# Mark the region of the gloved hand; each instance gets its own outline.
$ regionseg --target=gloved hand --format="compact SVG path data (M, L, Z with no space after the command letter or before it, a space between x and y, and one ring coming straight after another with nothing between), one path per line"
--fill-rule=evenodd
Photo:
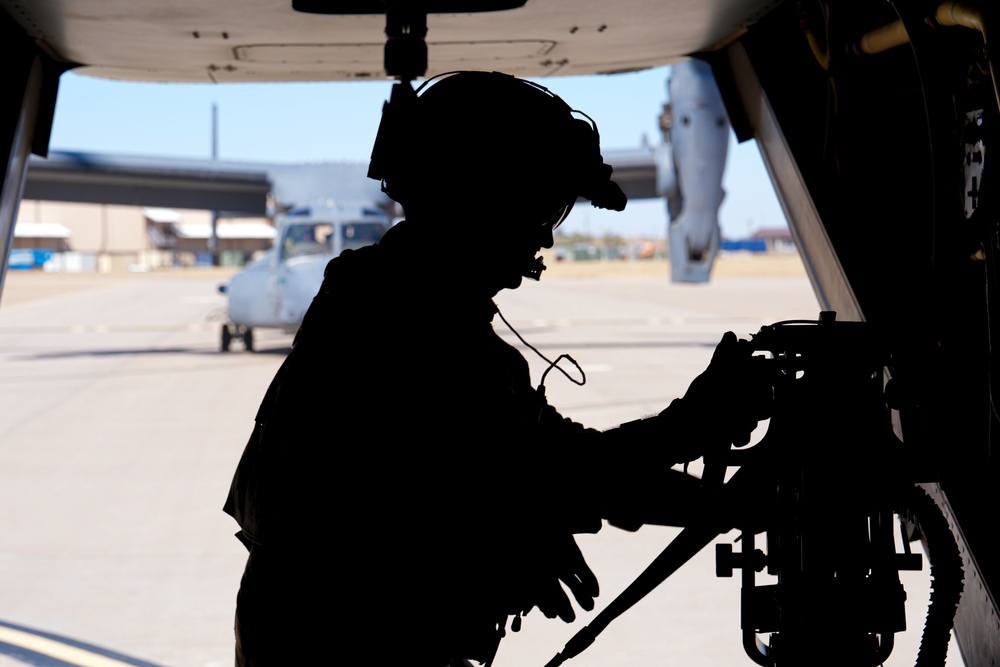
M674 401L658 415L626 423L601 433L601 473L605 475L600 500L600 513L603 518L626 530L634 530L646 523L685 525L696 518L683 508L699 507L702 488L680 483L682 478L670 482L670 493L664 493L666 468L713 454L721 455L733 445L747 446L759 420L769 417L773 400L773 389L764 364L753 358L749 341L739 341L733 332L727 332L717 347L708 368L692 381L683 398ZM651 498L665 500L660 506ZM720 483L713 473L708 479Z
M518 559L506 564L505 575L509 577L509 582L504 591L507 598L505 605L507 614L520 616L527 613L535 606L548 618L559 618L568 623L575 619L575 611L563 587L568 588L579 605L586 611L593 610L599 591L598 581L586 562L572 535L558 530L546 535L538 534L530 541L530 549L518 554Z
M749 341L739 340L733 332L727 332L716 348L708 368L693 380L679 404L667 409L679 411L690 432L674 436L700 441L704 454L704 448L721 447L728 448L730 444L740 447L749 444L752 433L759 421L769 416L773 399L773 389L760 364L754 363Z

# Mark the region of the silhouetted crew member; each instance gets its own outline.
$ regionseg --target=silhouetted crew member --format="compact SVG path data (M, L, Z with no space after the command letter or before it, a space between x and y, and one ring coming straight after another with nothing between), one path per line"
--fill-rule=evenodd
M237 601L237 665L331 664L353 658L385 664L441 666L463 658L489 663L505 630L536 605L547 617L575 618L562 581L583 608L592 610L598 587L572 536L597 531L605 520L632 530L644 523L683 525L703 496L697 479L668 469L722 443L746 444L758 417L745 400L747 352L727 333L707 371L662 414L601 433L564 418L532 386L526 359L493 332L494 296L503 288L517 288L525 276L536 278L544 267L536 257L579 196L605 208L623 210L626 200L601 157L597 127L543 87L499 73L463 72L437 79L417 96L408 84L397 84L384 113L370 171L407 215L374 246L346 252L332 261L289 353L260 406L253 432L237 469L225 510L237 519L250 554Z

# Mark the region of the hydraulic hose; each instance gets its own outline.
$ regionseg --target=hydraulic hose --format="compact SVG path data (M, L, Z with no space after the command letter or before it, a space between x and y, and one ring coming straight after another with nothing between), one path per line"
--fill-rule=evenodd
M954 536L942 511L922 488L913 485L904 500L904 508L899 514L919 526L930 564L931 592L928 610L915 667L939 667L945 664L952 627L964 586L964 573L962 559Z

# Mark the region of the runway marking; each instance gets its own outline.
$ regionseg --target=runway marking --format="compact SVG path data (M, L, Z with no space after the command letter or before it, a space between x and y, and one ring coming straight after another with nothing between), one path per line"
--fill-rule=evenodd
M96 324L81 324L57 326L0 326L0 334L78 334L97 333L101 334L120 333L141 333L210 332L218 332L220 326L216 323L193 323L185 325L162 325L152 324L148 325Z
M699 327L711 326L721 322L728 323L742 321L755 323L759 321L763 323L772 322L772 318L750 318L739 316L721 315L697 316L672 315L674 316L643 316L616 318L584 317L572 318L532 318L521 321L519 325L538 329L561 328L593 326L610 326L619 327L623 326L684 327L694 326ZM512 321L516 328L519 324L517 321Z
M135 659L67 638L61 638L56 635L35 631L0 621L0 654L5 654L38 667L159 667L153 663Z

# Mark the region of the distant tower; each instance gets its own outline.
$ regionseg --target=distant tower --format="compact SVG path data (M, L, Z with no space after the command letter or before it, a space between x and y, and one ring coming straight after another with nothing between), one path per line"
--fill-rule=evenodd
M703 60L691 59L672 66L667 85L668 101L659 120L664 142L655 149L658 194L666 198L669 217L668 238L670 249L671 278L673 282L708 282L720 244L721 236L717 213L724 196L722 182L729 142L730 124L710 67Z
M212 262L213 266L220 266L220 252L218 234L218 211L213 210L211 213L210 234L207 245L212 255ZM211 126L211 156L212 160L218 160L218 113L217 104L213 103L212 107Z

